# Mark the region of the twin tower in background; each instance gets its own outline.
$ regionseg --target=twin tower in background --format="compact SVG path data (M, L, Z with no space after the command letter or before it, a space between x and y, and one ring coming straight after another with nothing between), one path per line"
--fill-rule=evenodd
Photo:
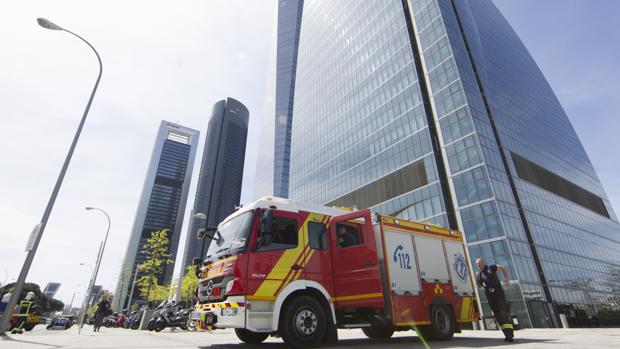
M130 299L140 301L138 288L132 288L137 266L144 261L145 256L140 252L153 231L169 229L168 235L170 242L169 252L174 260L177 256L182 226L200 132L196 130L165 121L161 121L146 176L127 249L119 277L113 302L113 309L120 310L128 307ZM195 199L189 226L191 230L217 225L224 218L234 211L240 202L249 116L248 109L237 100L229 98L219 101L214 105L207 132ZM200 240L189 229L184 247L182 273L194 258L204 258L210 242L209 238ZM174 264L166 265L162 275L157 275L159 282L166 284L172 280ZM205 214L207 219L197 216L197 212Z

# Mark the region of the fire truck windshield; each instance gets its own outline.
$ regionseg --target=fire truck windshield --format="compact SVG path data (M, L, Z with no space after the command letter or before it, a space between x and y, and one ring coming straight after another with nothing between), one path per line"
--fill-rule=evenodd
M245 249L254 212L255 211L247 211L227 221L219 226L217 231L214 235L217 240L212 242L209 247L206 258L208 259L212 258L214 259L226 255L231 255L244 249Z

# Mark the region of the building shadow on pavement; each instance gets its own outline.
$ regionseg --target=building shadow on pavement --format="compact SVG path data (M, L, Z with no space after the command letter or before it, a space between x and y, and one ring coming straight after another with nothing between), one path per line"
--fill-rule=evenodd
M56 345L37 342L23 340L14 338L10 336L0 336L0 344L4 341L8 343L20 343L36 345L44 346L48 348L52 347L53 348L62 348L63 346Z
M320 348L346 348L350 347L361 348L375 348L379 345L390 346L384 349L392 349L405 348L410 349L413 345L417 348L424 348L422 341L415 335L410 337L401 337L393 338L387 341L382 341L367 339L340 339L336 345L321 345ZM442 342L438 341L430 341L426 343L433 349L452 348L456 347L475 348L494 347L506 345L502 337L498 336L497 338L455 337L451 340ZM275 347L280 348L289 348L284 342L270 343L254 344L239 343L233 344L216 344L198 347L201 349L262 349ZM516 336L513 344L542 343L554 342L554 339L544 339L522 338Z
M422 341L416 336L400 337L393 338L388 341L379 341L362 338L342 339L338 340L338 344L332 345L323 345L319 348L333 348L354 347L358 348L375 347L378 345L385 346L385 349L411 348L412 346L424 348ZM471 348L480 348L501 346L506 345L503 337L491 338L461 337L456 336L451 340L443 342L427 342L430 348L436 349L460 347ZM246 343L226 344L216 344L198 347L201 349L256 349L270 347L288 348L288 346L282 342L277 343L247 344ZM521 338L517 335L513 344L542 343L554 342L554 339Z

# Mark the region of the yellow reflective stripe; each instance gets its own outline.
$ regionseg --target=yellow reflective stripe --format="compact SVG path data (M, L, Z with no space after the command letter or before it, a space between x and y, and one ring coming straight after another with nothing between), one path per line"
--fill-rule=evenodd
M499 327L501 327L501 329L514 329L513 325L511 324L503 324Z
M364 294L347 296L335 297L333 297L333 300L340 301L354 300L363 299L375 298L379 297L383 297L383 293L371 293L369 294Z
M262 283L252 297L273 297L282 284L283 289L291 280L295 280L300 275L301 270L288 274L291 267L301 255L308 245L307 226L308 222L314 219L323 220L325 216L317 214L309 214L305 221L298 231L298 246L293 249L286 250ZM303 267L308 260L308 254L299 264ZM281 274L285 272L285 276Z
M460 317L460 321L464 321L468 320L470 316L471 306L471 298L467 297L463 297L462 302Z
M263 300L272 301L276 299L276 297L274 296L247 296L246 298L249 300Z

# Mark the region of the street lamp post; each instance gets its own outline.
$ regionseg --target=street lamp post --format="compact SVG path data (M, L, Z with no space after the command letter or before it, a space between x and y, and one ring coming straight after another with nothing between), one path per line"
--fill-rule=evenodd
M85 294L78 316L78 324L81 326L78 326L78 335L80 332L81 328L83 324L84 315L86 311L86 306L90 297L92 288L94 284L94 270L92 266L90 264L86 263L80 263L80 266L87 266L91 271L91 276L88 284L86 290ZM100 245L99 251L101 251L101 249L102 245Z
M194 218L203 219L206 221L207 216L203 213L195 213L194 209L191 210L189 225L186 240L186 251L188 251L187 245L188 246L193 236L194 224ZM184 273L183 267L182 266L180 273L176 294L176 298L177 302L181 302L182 290L182 285ZM186 256L184 255L182 263L185 263ZM204 249L204 241L203 244L201 251ZM205 258L202 255L201 258ZM206 222L205 225L206 227Z
M63 312L63 314L68 315L70 315L72 310L73 304L75 297L76 293L77 294L79 295L79 291L74 291L72 295L72 297L69 305L67 309L66 307L66 311ZM79 284L75 287L79 288L81 285Z
M108 223L106 233L103 241L100 246L99 252L97 256L95 267L92 273L92 276L88 291L87 292L89 298L92 291L92 288L96 282L103 255L106 245L111 223L110 217L109 217L108 213L101 209L94 207L85 207L86 210L96 210L102 212L106 216ZM83 312L78 320L79 321L78 334L79 334L83 326Z
M38 24L46 29L64 31L78 38L88 45L94 52L99 63L99 73L75 135L52 193L40 223L40 227L35 230L32 243L28 247L28 253L7 306L0 322L0 336L4 336L13 310L17 304L18 298L23 288L28 273L50 215L58 194L83 127L85 122L102 74L102 63L99 54L91 44L83 38L78 35L55 24L43 18L37 18Z

